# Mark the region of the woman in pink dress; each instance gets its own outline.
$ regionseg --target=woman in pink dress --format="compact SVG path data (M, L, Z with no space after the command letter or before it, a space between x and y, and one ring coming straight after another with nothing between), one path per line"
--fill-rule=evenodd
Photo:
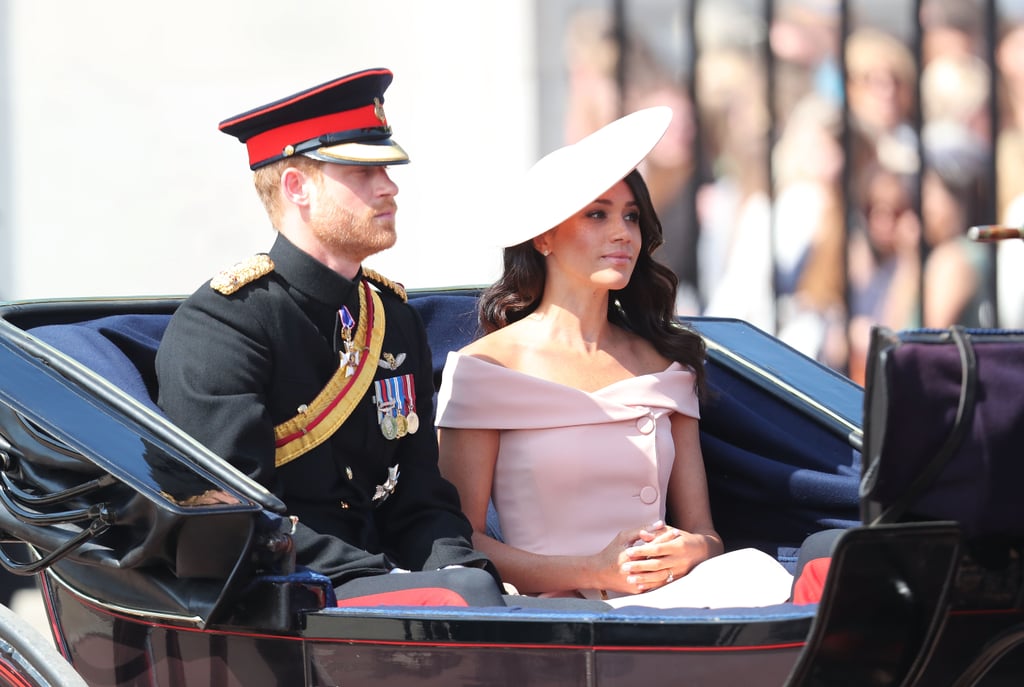
M614 605L689 606L747 606L783 602L790 596L791 577L775 559L751 549L727 554L712 521L698 430L699 397L703 384L703 339L674 320L675 275L651 256L662 241L661 226L637 166L664 134L672 115L670 108L660 107L635 112L540 160L527 174L524 186L508 196L516 209L500 231L505 273L480 299L480 318L485 336L448 357L438 403L442 472L459 490L463 508L474 528L474 545L491 556L504 578L524 594L605 599ZM501 540L486 533L488 506L492 498L500 521Z

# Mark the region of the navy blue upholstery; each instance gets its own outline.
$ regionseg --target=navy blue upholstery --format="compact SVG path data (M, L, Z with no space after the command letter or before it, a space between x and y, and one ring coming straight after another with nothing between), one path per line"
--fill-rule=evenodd
M801 542L811 533L830 528L845 528L859 524L859 455L844 441L828 433L809 418L768 398L761 389L710 361L707 369L711 394L702 406L701 434L715 523L729 549L756 546L793 568ZM39 326L31 332L110 380L147 406L156 410L155 354L170 315L120 315L75 324ZM418 310L424 322L432 348L435 390L448 352L463 347L478 334L474 295L437 294L414 296L409 302Z
M108 380L151 409L161 412L156 403L157 393L155 362L157 348L170 319L170 315L141 315L130 314L109 316L79 323L41 326L30 330L33 335L76 360Z
M809 417L771 399L765 391L723 367L709 362L707 369L709 393L701 408L701 444L707 470L713 519L729 550L751 545L777 557L785 565L792 568L804 538L821 530L859 526L860 455L845 440L829 432Z
M476 297L468 295L426 295L410 299L410 303L419 313L425 325L432 352L432 362L434 374L435 390L440 387L441 375L449 351L459 350L477 337L478 327L476 311Z

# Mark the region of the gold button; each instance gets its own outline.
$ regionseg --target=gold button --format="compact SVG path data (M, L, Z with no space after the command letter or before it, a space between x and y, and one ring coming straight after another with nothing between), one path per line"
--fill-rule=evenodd
M292 156L295 151L294 145L289 144L284 147L283 151L283 155L286 157Z

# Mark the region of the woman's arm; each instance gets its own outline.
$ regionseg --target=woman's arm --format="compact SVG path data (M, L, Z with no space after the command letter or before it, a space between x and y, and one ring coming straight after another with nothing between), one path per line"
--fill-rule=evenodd
M503 579L524 593L554 592L575 589L603 589L629 593L641 591L635 583L629 583L621 567L628 559L627 551L630 544L641 536L640 530L622 532L600 553L589 556L557 556L530 553L496 540L486 534L486 519L499 443L498 430L446 428L439 431L440 467L443 476L453 483L458 490L463 510L473 527L473 544L495 563Z
M722 553L723 546L712 520L705 467L699 439L699 424L698 419L675 412L672 416L672 432L676 450L675 460L669 482L668 505L670 509L670 521L676 526L690 533L707 539L709 553L700 560Z

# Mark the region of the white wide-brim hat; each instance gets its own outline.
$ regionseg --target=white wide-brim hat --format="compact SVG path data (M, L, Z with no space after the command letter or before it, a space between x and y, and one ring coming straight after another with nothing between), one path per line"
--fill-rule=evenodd
M635 169L662 138L672 118L672 109L666 106L658 106L634 112L614 121L575 143L555 150L537 161L526 173L514 197L521 200L519 211L512 213L499 226L494 236L497 246L511 247L532 239L555 227L589 204Z

